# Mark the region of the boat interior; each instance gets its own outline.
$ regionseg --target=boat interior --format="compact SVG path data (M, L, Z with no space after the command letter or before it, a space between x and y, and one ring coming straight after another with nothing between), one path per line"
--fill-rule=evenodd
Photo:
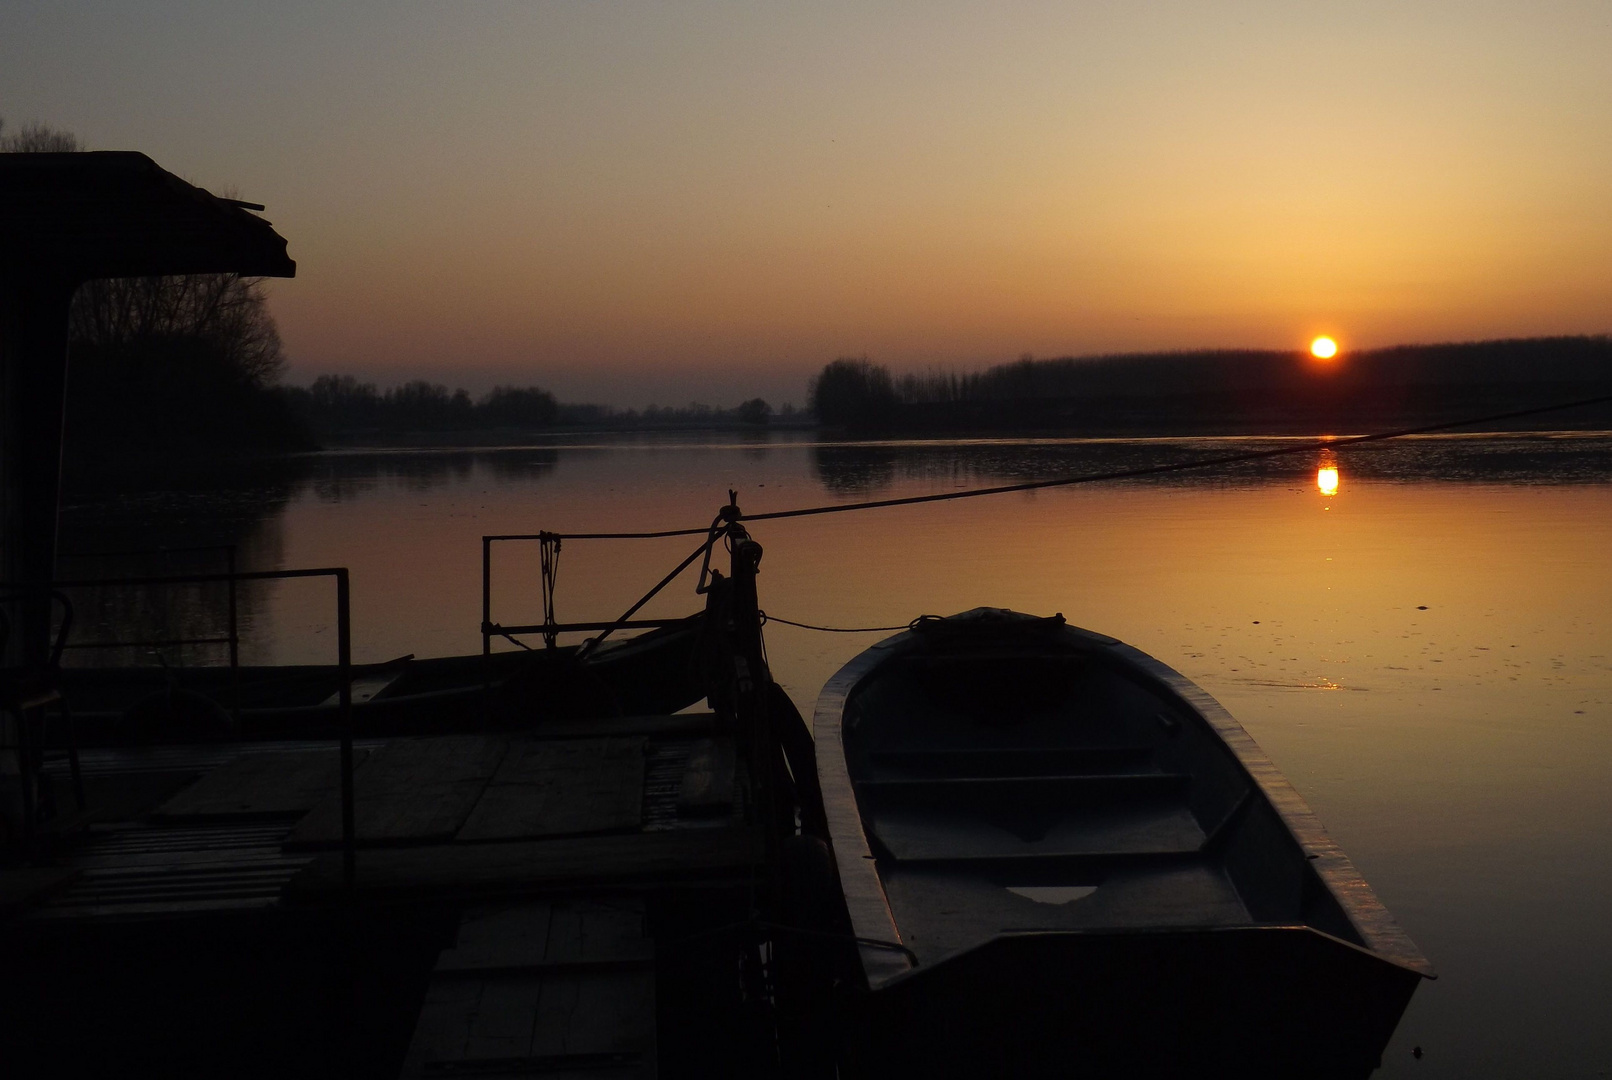
M952 636L896 651L856 685L847 703L842 730L846 761L868 841L901 939L925 965L1014 932L1148 930L1306 924L1359 946L1362 938L1307 861L1306 854L1233 750L1187 700L1105 646L1107 639L1061 627L1027 648Z

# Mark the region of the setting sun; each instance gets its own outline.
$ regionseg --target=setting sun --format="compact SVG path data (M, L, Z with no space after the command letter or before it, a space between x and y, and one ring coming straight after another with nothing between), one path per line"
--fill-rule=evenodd
M1317 487L1322 495L1329 496L1337 494L1339 487L1339 474L1336 466L1322 466L1317 473Z
M1310 351L1313 356L1319 359L1329 359L1335 356L1338 350L1335 340L1329 337L1323 336L1314 339L1310 345Z

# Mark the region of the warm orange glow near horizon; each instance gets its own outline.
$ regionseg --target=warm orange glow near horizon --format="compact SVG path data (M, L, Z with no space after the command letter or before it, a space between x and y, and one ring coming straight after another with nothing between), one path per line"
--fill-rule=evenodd
M1336 495L1339 489L1339 471L1335 465L1325 465L1318 469L1316 482L1318 489L1323 496L1331 496Z
M1337 355L1338 345L1333 338L1326 336L1318 336L1310 343L1310 351L1313 357L1324 360L1331 359Z
M302 5L267 32L254 5L216 4L199 21L162 5L114 5L39 4L0 40L0 109L9 125L39 122L73 131L89 148L140 150L198 185L265 203L299 270L268 289L294 383L337 372L388 385L419 377L479 393L497 384L546 385L566 399L639 407L655 402L803 401L808 379L836 356L866 356L897 371L978 370L1012 359L1211 349L1304 350L1299 334L1348 330L1350 355L1304 361L1334 371L1361 351L1395 345L1606 332L1612 303L1612 223L1603 193L1612 185L1612 65L1605 64L1605 6L1574 0L1540 20L1523 5L1435 6L1393 18L1375 10L1288 5L1246 25L1178 0L1152 5L1017 4L1010 18L980 5L529 4Z

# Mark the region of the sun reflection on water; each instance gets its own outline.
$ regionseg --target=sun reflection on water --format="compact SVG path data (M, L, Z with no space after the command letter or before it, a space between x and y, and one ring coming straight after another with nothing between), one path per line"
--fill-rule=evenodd
M1316 484L1318 489L1323 496L1331 496L1336 495L1339 489L1339 472L1336 464L1328 463L1322 465L1318 470L1316 476Z

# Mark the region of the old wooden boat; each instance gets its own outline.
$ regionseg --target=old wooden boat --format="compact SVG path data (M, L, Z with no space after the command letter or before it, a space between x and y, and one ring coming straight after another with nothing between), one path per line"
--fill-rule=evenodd
M701 613L638 636L607 642L583 659L574 645L528 651L418 659L408 655L386 663L357 665L351 669L354 728L359 735L449 734L455 731L527 727L547 720L673 713L704 698L695 663L704 618ZM219 738L331 737L338 721L340 670L334 665L297 666L63 668L62 691L72 711L79 745Z
M1227 711L1186 678L1129 645L1050 619L983 607L948 619L928 618L857 656L826 685L815 712L817 755L832 847L856 945L847 1039L857 1074L1118 1076L1361 1077L1373 1070L1415 987L1433 970L1294 791Z

